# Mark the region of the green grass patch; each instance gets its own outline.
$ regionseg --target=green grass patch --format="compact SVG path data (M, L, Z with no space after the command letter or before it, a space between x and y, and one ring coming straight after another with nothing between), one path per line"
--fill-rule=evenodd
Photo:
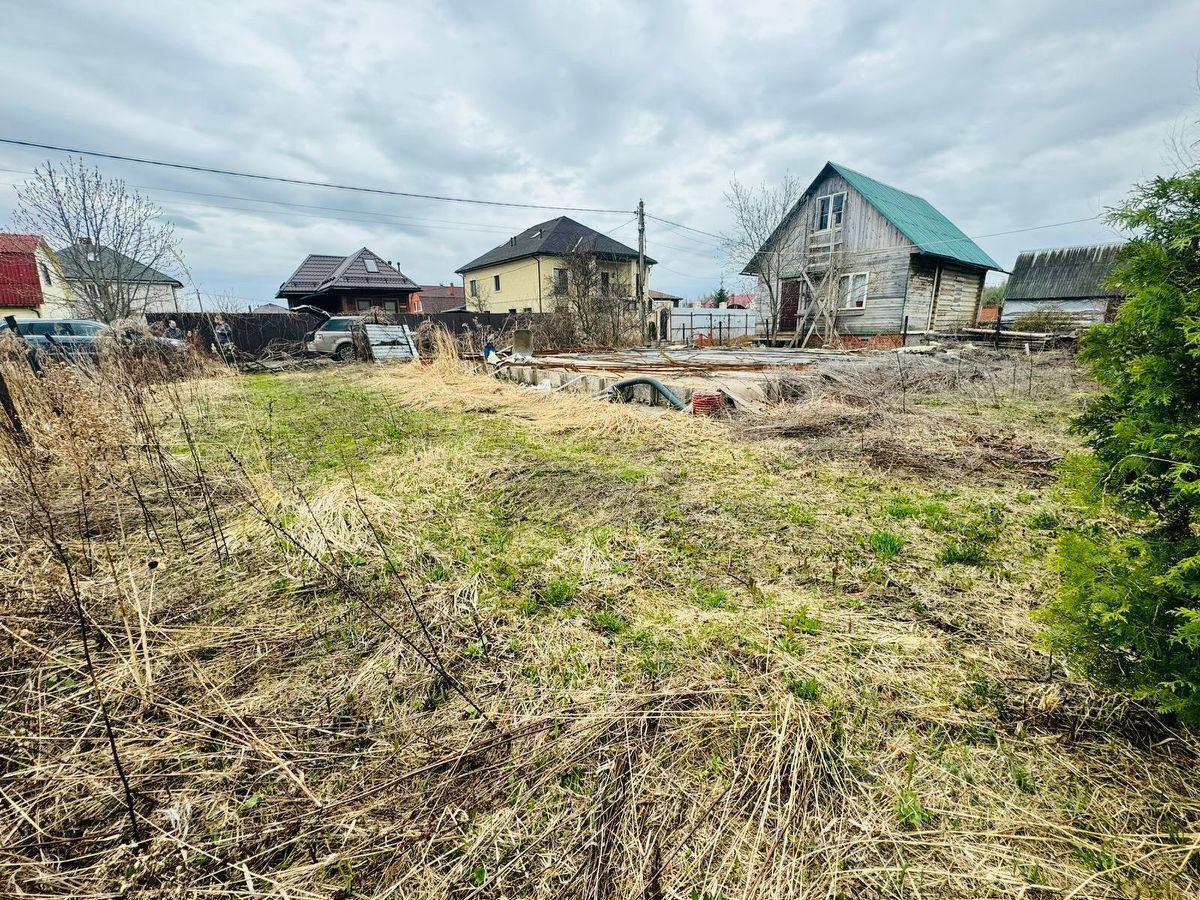
M900 554L905 545L905 541L899 536L887 531L879 531L870 535L869 544L877 555L883 558L893 558Z

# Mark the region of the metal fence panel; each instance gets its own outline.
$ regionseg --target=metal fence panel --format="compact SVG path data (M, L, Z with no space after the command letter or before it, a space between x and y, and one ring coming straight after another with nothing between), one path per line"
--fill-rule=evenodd
M391 325L365 324L363 327L374 358L376 362L418 359L419 355L408 325Z

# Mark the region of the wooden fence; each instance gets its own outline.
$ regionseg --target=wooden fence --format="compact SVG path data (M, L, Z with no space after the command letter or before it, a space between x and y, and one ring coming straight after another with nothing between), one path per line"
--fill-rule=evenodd
M146 318L153 330L160 331L172 318L189 338L206 350L215 343L214 322L219 317L229 325L232 343L238 350L257 356L271 350L297 352L303 349L303 338L309 332L319 327L323 320L311 314L303 312L275 313L222 313L179 312L175 313L149 313ZM395 323L407 325L414 331L424 322L431 321L457 335L465 331L490 336L509 331L516 327L527 327L537 319L537 314L510 314L455 311L429 314L400 314L391 316Z

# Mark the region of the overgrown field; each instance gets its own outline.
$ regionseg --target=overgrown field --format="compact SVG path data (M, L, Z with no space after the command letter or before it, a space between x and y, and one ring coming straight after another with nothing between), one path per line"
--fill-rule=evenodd
M1079 684L1037 648L1031 611L1054 589L1051 552L1059 530L1081 522L1053 491L1055 462L1074 447L1064 428L1087 388L1061 360L1052 380L1004 378L891 399L827 392L754 421L714 421L527 390L463 372L458 363L154 383L122 371L36 380L13 359L3 366L27 432L2 434L4 696L0 738L0 892L7 896L566 897L610 898L965 897L1195 897L1200 891L1198 741L1135 703Z

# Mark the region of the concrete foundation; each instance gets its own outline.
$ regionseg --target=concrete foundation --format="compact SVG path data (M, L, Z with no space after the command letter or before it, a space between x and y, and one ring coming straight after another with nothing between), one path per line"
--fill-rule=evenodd
M508 365L500 368L498 376L517 383L536 387L549 391L558 389L586 394L592 396L599 394L627 376L607 376L554 369L544 369L534 366ZM636 402L657 406L671 406L661 399L656 392L646 385L636 385L629 389L629 398ZM685 402L690 400L693 389L680 384L663 382L665 386Z

